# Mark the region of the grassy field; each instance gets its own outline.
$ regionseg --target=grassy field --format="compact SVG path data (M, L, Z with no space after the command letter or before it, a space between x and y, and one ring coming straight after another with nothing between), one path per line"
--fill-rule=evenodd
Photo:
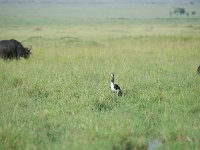
M150 5L144 6L122 5L85 5L19 4L0 4L0 39L10 39L14 38L22 42L24 46L32 45L32 56L27 60L0 61L0 149L14 149L18 150L29 149L44 149L95 150L147 150L150 142L156 140L161 142L159 149L182 150L195 149L200 150L200 76L196 71L200 63L200 21L198 12L200 6L183 6L190 10L197 10L196 18L189 17L171 18L168 13L174 6ZM125 94L121 98L110 92L110 80L109 73L115 72L116 79ZM82 10L87 10L83 14Z

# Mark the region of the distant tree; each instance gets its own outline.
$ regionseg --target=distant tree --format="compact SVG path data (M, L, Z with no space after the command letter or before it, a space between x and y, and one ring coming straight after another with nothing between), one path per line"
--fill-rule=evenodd
M194 15L197 13L194 11L192 11L191 14Z
M185 9L183 8L182 8L176 7L178 8L174 8L174 12L173 10L174 14L178 15L178 14L182 15L186 13Z
M186 16L189 16L191 14L188 12L187 11Z

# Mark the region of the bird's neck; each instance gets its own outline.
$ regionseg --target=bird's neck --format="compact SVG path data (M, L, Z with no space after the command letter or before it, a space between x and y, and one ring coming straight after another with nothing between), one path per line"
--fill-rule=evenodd
M114 78L111 78L111 83L115 84L114 83Z

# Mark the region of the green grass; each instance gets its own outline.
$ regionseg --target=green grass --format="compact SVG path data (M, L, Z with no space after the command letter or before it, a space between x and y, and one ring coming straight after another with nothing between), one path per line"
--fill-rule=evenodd
M31 6L27 15L23 5L14 6L10 4L6 8L15 8L14 12L8 12L2 9L0 14L7 13L7 22L0 22L0 39L8 39L15 38L22 42L24 46L32 45L32 56L27 60L22 59L9 61L0 60L0 149L71 149L103 149L117 150L134 149L147 149L149 142L155 139L162 141L161 149L191 149L198 150L200 146L200 76L196 71L200 63L200 32L199 19L175 19L171 18L157 19L149 18L135 19L106 19L98 20L99 17L92 14L93 18L87 18L88 15L70 21L70 17L66 17L67 22L63 21L62 12L69 13L68 9L60 5L53 9L53 5L44 5L50 9L38 10L47 14L54 14L51 10L56 8L54 16L49 15L51 20L42 22L43 16L38 13L32 18L28 17L34 15L33 11L41 7ZM116 80L125 94L121 98L110 92L109 72L115 72ZM72 16L77 13L77 17L83 13L74 11L76 7L81 8L78 4L72 8ZM93 11L101 10L101 6L96 6ZM18 22L13 13L23 20ZM101 16L107 16L103 11ZM167 7L163 11L169 11ZM57 17L57 21L51 21ZM111 16L115 16L113 11Z

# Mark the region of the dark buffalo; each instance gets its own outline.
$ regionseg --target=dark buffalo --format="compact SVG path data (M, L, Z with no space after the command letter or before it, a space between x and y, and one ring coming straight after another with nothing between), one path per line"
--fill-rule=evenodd
M19 59L20 57L29 58L30 54L31 54L30 50L32 49L30 48L24 48L21 43L16 40L12 39L13 40L4 40L0 41L0 57L4 59L11 59L16 58L14 59Z

